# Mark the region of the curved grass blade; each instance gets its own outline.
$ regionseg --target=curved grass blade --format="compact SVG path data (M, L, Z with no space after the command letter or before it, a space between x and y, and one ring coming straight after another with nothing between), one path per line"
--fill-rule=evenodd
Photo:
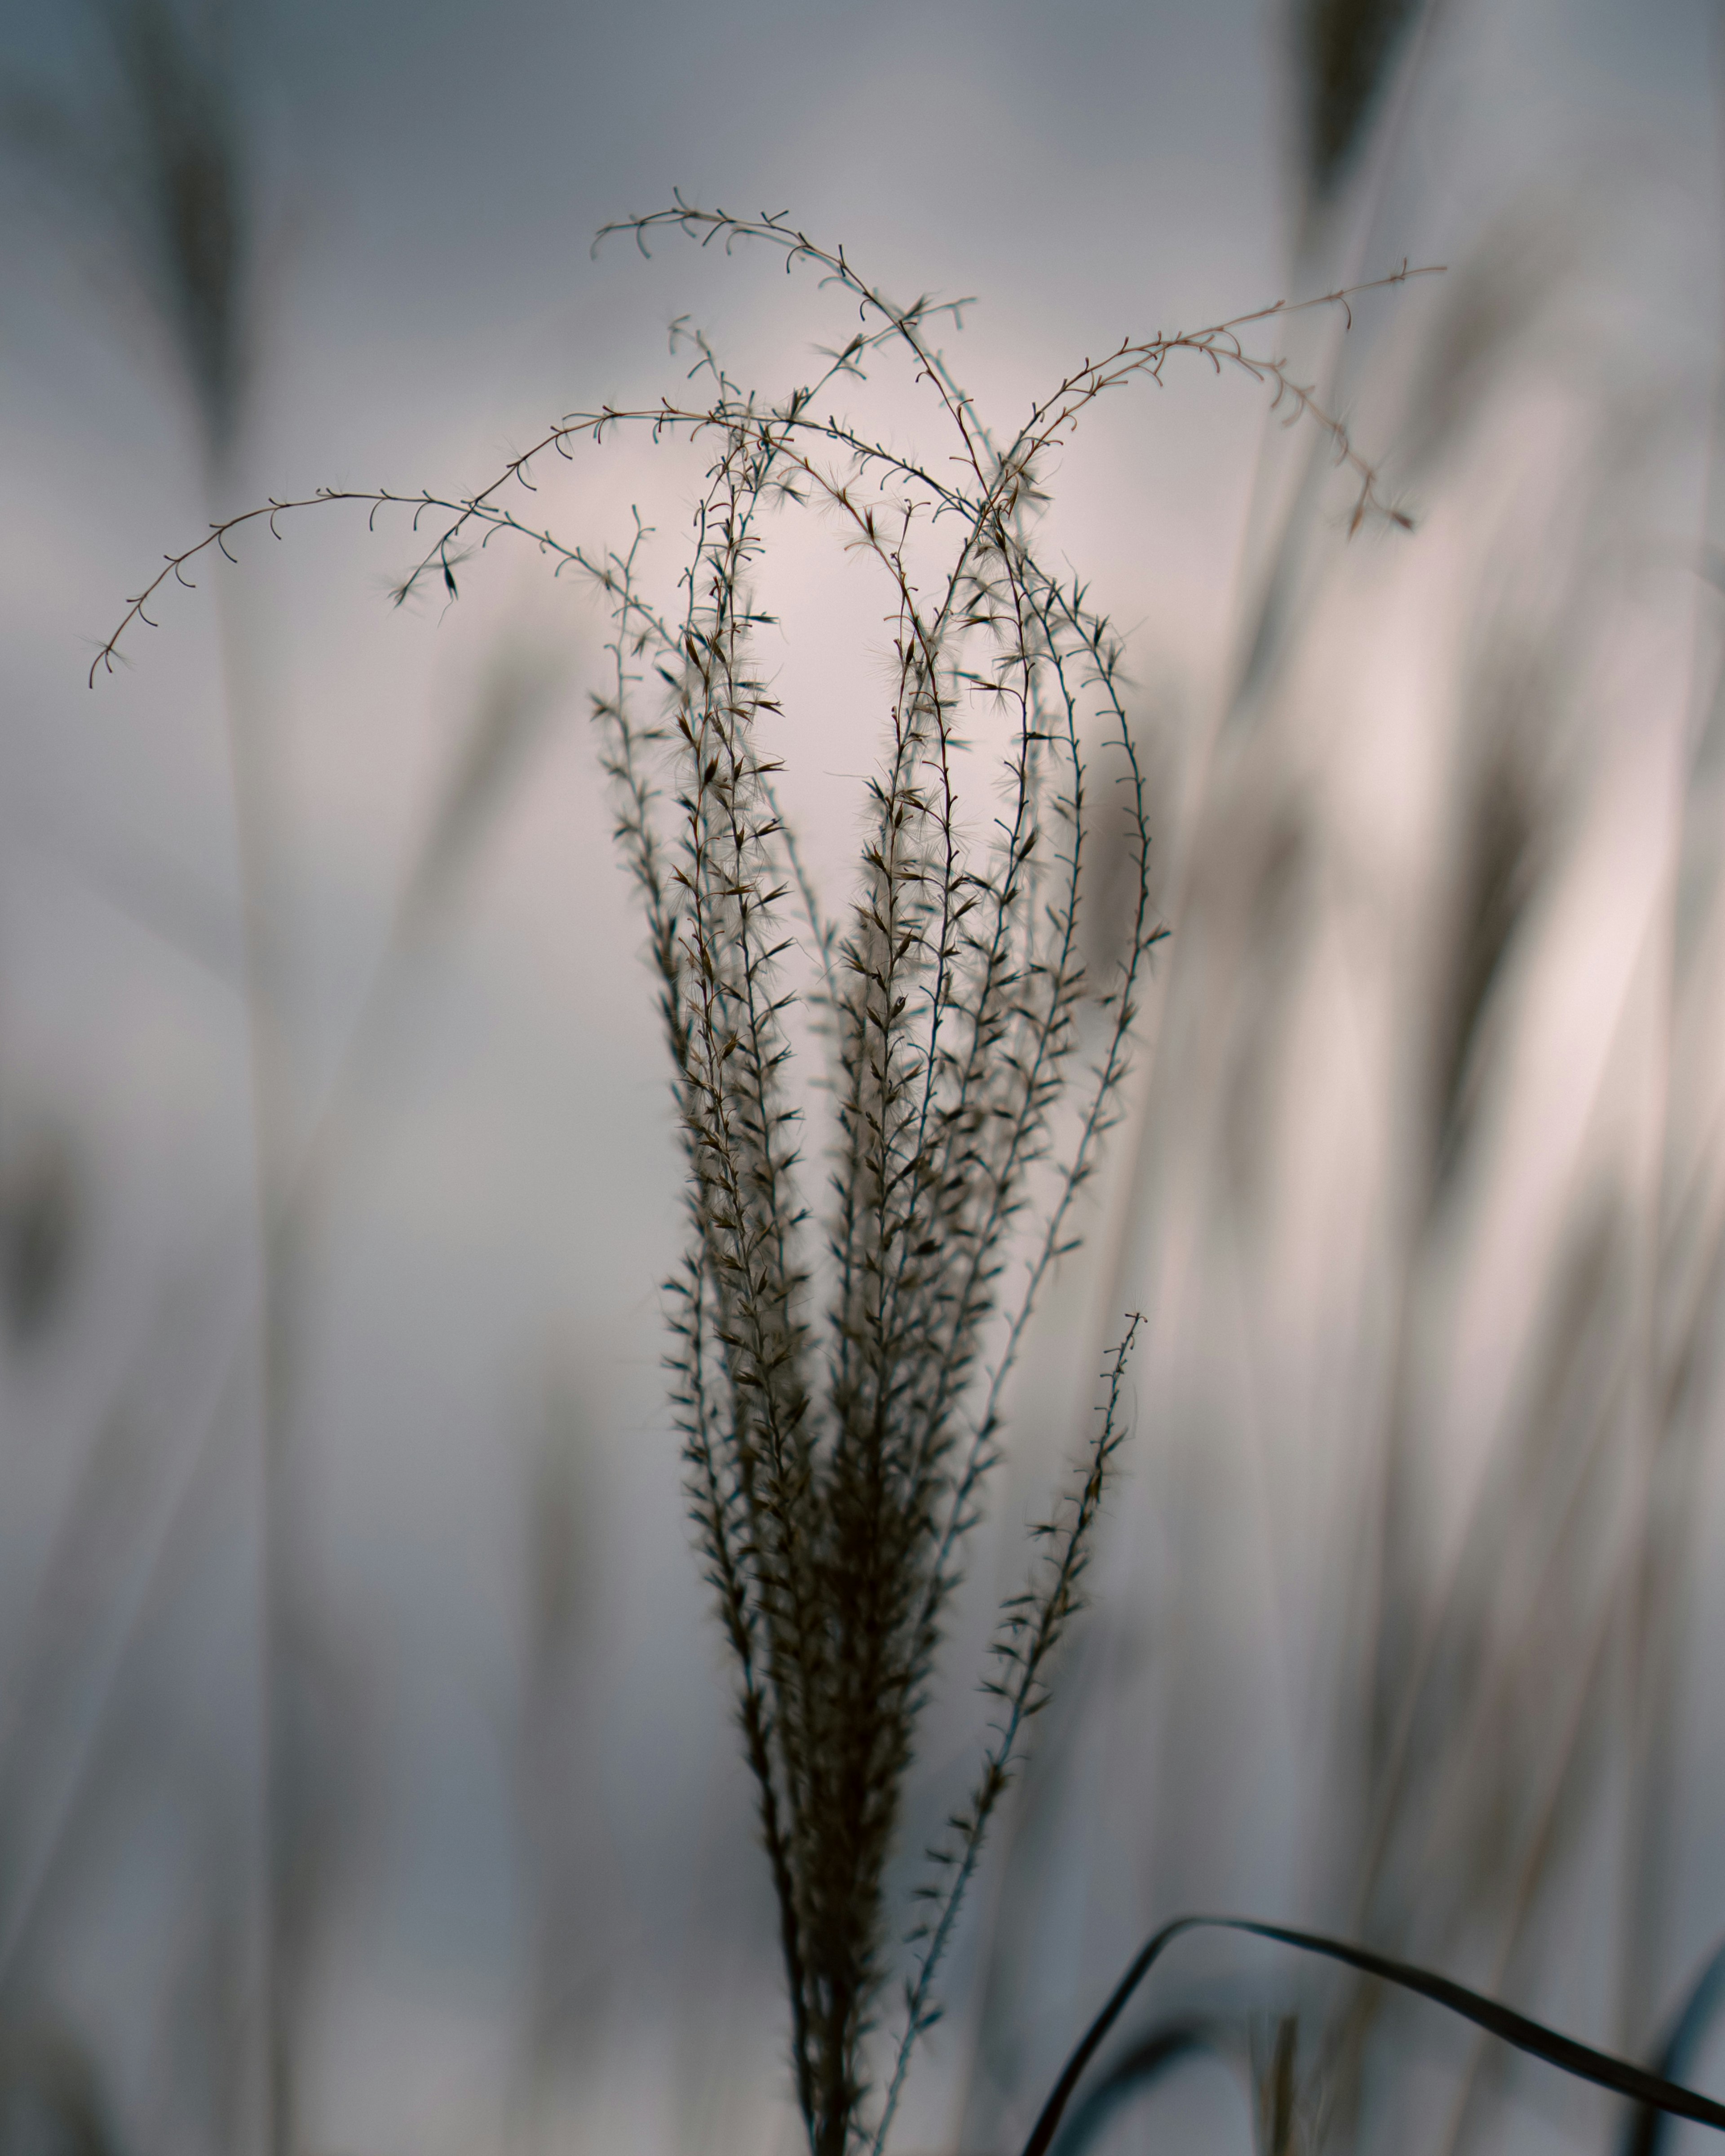
M1670 2081L1686 2073L1722 2004L1725 2004L1725 1942L1722 1942L1702 1969L1681 2010L1670 2028L1659 2054L1656 2071L1663 2080ZM1650 2104L1643 2104L1634 2115L1624 2137L1623 2156L1659 2156L1667 2138L1664 2125L1666 2112Z
M1136 2044L1084 2097L1055 2145L1054 2156L1081 2156L1127 2098L1190 2056L1220 2051L1221 2025L1205 2017L1162 2024Z
M1631 2098L1639 2104L1725 2131L1725 2107L1643 2068L1590 2048L1441 1975L1333 1938L1240 1917L1190 1916L1175 1920L1156 1933L1127 1969L1110 1999L1073 2051L1025 2146L1022 2156L1045 2156L1083 2071L1153 1964L1175 1939L1194 1928L1220 1928L1256 1936L1338 1962L1429 1999L1517 2048L1569 2074Z

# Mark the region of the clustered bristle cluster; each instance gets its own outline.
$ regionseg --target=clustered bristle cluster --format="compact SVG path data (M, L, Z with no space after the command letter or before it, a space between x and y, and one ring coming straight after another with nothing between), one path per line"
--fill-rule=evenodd
M999 1436L1002 1388L1038 1287L1070 1237L1070 1216L1123 1079L1134 987L1152 941L1146 804L1106 624L1037 562L1026 532L1031 456L990 450L922 341L922 311L899 311L856 285L958 421L971 485L931 490L880 447L855 440L838 471L822 470L806 440L809 392L765 412L721 384L705 424L718 435L677 623L662 621L637 596L637 547L605 566L618 619L616 692L599 707L622 807L619 834L646 900L690 1165L690 1247L675 1281L672 1368L694 1513L741 1681L741 1721L780 1907L797 2094L816 2156L838 2156L860 2133L869 2087L864 2051L887 1970L885 1875L942 1618ZM829 503L889 581L897 618L888 732L849 913L826 922L782 825L758 722L770 706L752 654L751 566L762 545L762 509L787 498ZM1107 1462L1117 1440L1121 1356L1100 1441L1034 1583L1002 1613L996 1738L932 1883L896 2066L871 2130L882 2141L911 2042L936 2017L932 1979L1075 1592ZM1073 1089L1086 983L1078 931L1087 818L1081 726L1096 709L1113 722L1137 893L1100 1049L1062 1158L1051 1157L1055 1111ZM827 1264L811 1279L783 960L799 935L814 943L835 1123ZM1000 735L1006 802L987 844L968 843L958 808L959 719L981 704ZM948 555L926 597L906 565L913 532L943 511ZM638 722L631 664L651 651L670 692L670 723ZM1038 1169L1045 1172L1024 1279L1007 1313L999 1295ZM658 792L649 757L670 752L675 784Z
M672 1292L673 1386L694 1516L739 1680L739 1715L782 1922L795 2087L813 2156L884 2147L914 2045L940 2013L934 1986L958 1909L1078 1594L1122 1419L1122 1379L1137 1320L1117 1347L1076 1486L1038 1534L1028 1585L1003 1605L986 1686L998 1712L974 1786L930 1862L891 2067L875 2097L865 2056L889 1969L886 1873L942 1627L1001 1435L1004 1392L1049 1270L1075 1243L1073 1208L1116 1113L1153 924L1145 787L1122 700L1118 644L1081 584L1050 572L1034 550L1040 469L1098 397L1185 352L1247 373L1322 429L1358 485L1353 515L1403 521L1337 421L1276 357L1247 352L1241 331L1282 314L1279 305L1198 332L1127 341L1068 376L1004 446L991 438L927 333L946 306L898 306L779 217L743 219L677 204L614 228L764 243L815 269L858 305L862 325L815 382L772 407L740 393L697 335L696 370L716 385L709 403L571 415L479 493L457 501L336 489L244 511L167 562L92 664L92 679L166 582L250 521L340 500L449 516L397 598L434 578L454 598L463 545L512 532L597 585L613 608L615 689L595 702L620 847L644 902L688 1163L689 1238ZM813 507L841 525L847 548L884 575L896 624L887 731L849 911L828 919L776 801L752 593L773 511ZM626 551L595 556L527 524L498 498L542 455L631 422L713 444L677 608L659 609L642 593L644 526ZM1098 719L1116 767L1134 879L1111 980L1086 982L1079 931L1089 827L1085 737ZM816 398L885 346L906 353L956 444L948 479L819 408ZM790 952L809 957L834 1110L832 1199L818 1269L799 1173ZM961 807L960 769L972 730L993 743L1002 810L979 842ZM665 692L654 714L639 709L647 680Z

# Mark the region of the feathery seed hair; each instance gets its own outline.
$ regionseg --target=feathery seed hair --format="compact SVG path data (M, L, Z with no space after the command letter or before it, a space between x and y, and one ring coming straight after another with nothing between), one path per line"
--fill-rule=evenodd
M598 586L612 608L612 684L594 708L620 850L644 911L686 1161L687 1239L670 1294L670 1378L692 1517L736 1673L738 1717L777 1900L791 2022L790 2066L812 2156L884 2148L915 2044L939 2016L937 1979L990 1820L1011 1780L1081 1588L1110 1470L1123 1435L1125 1368L1141 1321L1126 1320L1073 1490L1040 1529L1027 1584L1002 1608L986 1685L997 1712L977 1779L918 1891L896 2034L877 2084L868 2056L891 1965L886 1873L944 1619L1002 1436L1004 1394L1039 1294L1056 1260L1076 1245L1075 1206L1119 1111L1138 997L1153 943L1146 787L1123 700L1120 645L1080 583L1052 572L1035 549L1042 467L1096 398L1186 352L1250 374L1325 433L1358 486L1351 516L1404 522L1344 429L1275 358L1249 353L1242 336L1281 306L1192 334L1127 342L1070 375L1004 444L989 434L929 334L946 305L899 305L780 217L739 218L676 202L606 230L773 245L850 295L862 325L813 384L768 407L737 388L697 336L696 370L716 385L710 403L572 415L472 497L404 499L449 521L396 595L437 582L454 598L464 546L513 531ZM777 800L753 595L771 509L821 509L886 581L895 624L883 759L867 786L865 834L847 910L829 919ZM639 521L626 550L594 554L526 525L500 496L543 454L631 422L713 445L675 605L656 605L643 586L649 531ZM816 401L886 348L907 355L954 443L950 478L863 434ZM1094 809L1084 739L1100 717L1134 869L1113 978L1086 982L1078 928ZM798 944L814 968L811 1004L829 1060L834 1144L824 1232L805 1202L787 956ZM985 843L966 835L958 776L968 724L994 741L1004 794ZM102 666L165 582L243 526L307 504L272 501L222 524L162 569L95 660ZM393 505L403 496L329 490L310 499Z

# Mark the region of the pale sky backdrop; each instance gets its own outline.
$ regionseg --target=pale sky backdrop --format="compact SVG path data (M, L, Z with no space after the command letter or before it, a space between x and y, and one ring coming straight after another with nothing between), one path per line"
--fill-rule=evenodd
M55 1806L175 1775L110 1744L102 1716L172 1731L224 1825L188 1827L171 1793L137 1840L96 1825L90 1880L54 1886L47 1957L90 2025L112 2032L112 2071L127 2115L147 2104L144 2038L128 2028L146 1936L223 1835L243 1844L253 1614L247 1598L254 1468L218 1400L250 1293L244 1233L249 1141L231 813L221 743L218 583L238 677L280 747L289 1023L297 1105L307 1113L332 1083L388 933L396 886L459 737L504 660L543 679L544 717L459 882L376 1011L332 1193L315 1235L300 1406L311 1560L351 1720L350 1832L312 2041L313 2145L330 2156L444 2155L507 2146L524 1940L544 1889L522 1870L517 1780L531 1489L548 1452L572 1478L579 1663L564 1692L586 1963L572 1977L592 2029L568 2145L632 2150L749 2147L776 2092L779 2039L763 1872L660 1405L659 1281L675 1260L677 1161L638 929L583 718L603 624L524 547L465 569L455 608L397 611L386 588L412 557L402 517L310 510L176 591L92 690L93 652L161 557L202 528L195 429L163 341L104 254L105 237L11 167L0 218L0 1148L62 1137L79 1193L77 1272L56 1331L0 1380L0 1625L21 1622L78 1465L117 1400L166 1431L113 1575L116 1645L79 1676L31 1849L58 1847ZM1266 0L241 0L234 11L250 142L261 176L254 393L229 489L234 505L323 485L465 492L562 412L655 399L684 367L665 353L672 320L690 316L712 335L732 372L778 389L845 313L772 258L590 241L605 220L667 203L783 211L894 293L976 297L945 342L968 383L1003 415L1127 334L1195 326L1289 295L1298 197L1282 18ZM1499 210L1532 195L1595 206L1618 282L1588 286L1575 339L1649 361L1647 398L1681 399L1710 381L1722 217L1717 25L1700 0L1450 0L1358 270L1461 261ZM1063 469L1060 542L1132 634L1133 666L1158 724L1209 725L1242 658L1238 603L1266 397L1190 363L1081 433ZM870 767L863 657L831 655L834 623L857 626L811 572L783 676L813 712L807 813L829 847L842 846L847 784ZM1292 1850L1297 1727L1276 1726L1267 1762L1212 1807L1234 1838L1201 1887L1271 1913L1308 1913ZM594 451L548 498L566 537L616 542L634 503L674 537L694 468L635 441ZM1065 2002L1039 2057L1107 1978L1162 1888L1140 1862L1113 1896L1103 1857L1040 1994ZM1414 374L1440 302L1414 287L1362 307L1349 408L1393 474L1402 409L1365 363ZM0 68L13 85L99 105L101 74L74 0L0 15ZM1050 1329L1047 1458L1091 1327L1076 1290ZM1101 1573L1127 1604L1158 1496L1141 1479ZM1427 590L1452 588L1468 536L1440 521ZM1420 693L1379 651L1388 741ZM943 2079L907 2129L932 2144L952 2114ZM1381 627L1391 569L1348 603ZM1359 559L1420 544L1369 533Z

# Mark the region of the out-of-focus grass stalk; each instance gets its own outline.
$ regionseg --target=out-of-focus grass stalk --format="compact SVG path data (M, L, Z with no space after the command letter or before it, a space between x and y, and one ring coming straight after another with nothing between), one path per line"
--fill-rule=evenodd
M501 664L463 741L394 910L384 950L321 1106L309 1113L296 1098L285 946L291 839L285 825L277 732L239 589L217 577L214 604L240 917L258 1291L253 1373L259 1448L256 1718L260 1817L252 2024L258 2035L255 2126L266 2156L295 2156L299 2145L297 2063L321 1857L298 1799L318 1763L301 1755L302 1689L312 1653L303 1576L309 1554L294 1435L311 1250L366 1073L382 1041L403 965L459 892L462 878L537 737L552 680ZM251 326L258 300L257 185L236 83L230 0L182 11L166 0L88 0L89 18L111 94L105 111L19 96L9 108L13 139L74 212L123 304L139 305L162 326L188 397L212 522L228 513L243 459L252 380ZM50 1841L38 1868L50 1877L59 1853ZM242 1395L228 1385L223 1412L233 1415Z

